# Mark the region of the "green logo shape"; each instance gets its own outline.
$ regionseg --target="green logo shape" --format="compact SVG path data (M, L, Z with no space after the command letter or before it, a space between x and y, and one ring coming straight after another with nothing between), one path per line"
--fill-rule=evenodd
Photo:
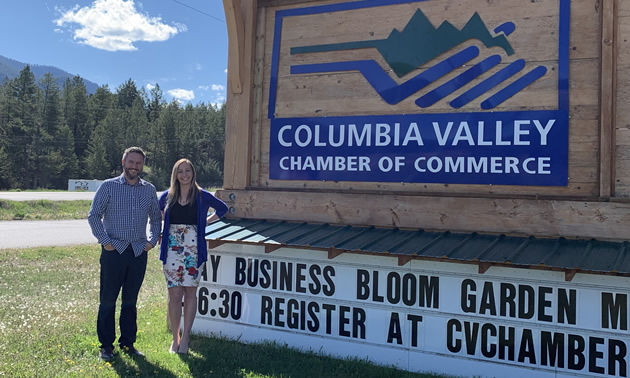
M476 11L463 28L459 30L448 21L444 21L438 28L434 27L422 11L418 9L402 31L394 29L386 39L348 42L297 47L291 48L291 54L296 54L335 51L364 48L376 48L398 77L402 77L449 50L470 39L476 39L480 41L488 48L497 46L501 48L509 55L515 54L505 35L492 36L485 24Z

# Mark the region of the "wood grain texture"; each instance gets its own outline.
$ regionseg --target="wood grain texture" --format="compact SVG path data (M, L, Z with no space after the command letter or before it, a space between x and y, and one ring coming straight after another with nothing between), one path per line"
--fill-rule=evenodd
M228 54L228 60L232 68L228 72L228 79L230 83L230 87L233 93L242 93L242 87L243 64L244 52L244 43L245 33L240 0L223 0L223 4L228 32L229 39Z
M252 96L253 77L252 72L256 30L257 6L257 0L232 0L228 2L234 6L234 15L230 15L226 8L226 19L230 17L239 18L238 13L243 19L243 33L242 50L239 55L238 59L234 60L231 54L228 59L228 71L238 69L240 73L241 92L233 90L231 80L228 81L226 118L226 135L224 165L224 188L246 188L249 184L251 164L250 158L251 150ZM233 35L234 31L228 29L231 46L239 40L239 35Z
M617 48L616 73L616 89L615 98L616 102L615 115L615 129L616 133L614 154L615 158L615 177L614 181L615 189L615 196L623 198L630 198L630 158L628 154L630 147L630 35L630 1L621 0L616 2L618 19L616 25L616 44Z
M614 164L615 127L614 125L615 113L616 57L616 50L615 35L616 29L615 0L602 0L601 63L601 73L600 126L600 197L607 199L613 196Z
M256 187L260 185L260 175L261 135L263 128L262 123L265 116L263 113L264 94L263 96L263 82L265 75L263 58L266 35L265 36L266 13L266 8L258 8L257 20L256 42L254 60L254 67L253 100L252 111L253 123L251 133L252 133L251 158L250 185Z
M380 191L384 193L413 192L423 196L438 192L444 195L555 196L561 198L596 198L600 192L599 172L600 102L600 38L601 28L600 9L589 0L573 0L571 9L570 68L571 77L570 108L569 185L565 187L542 187L349 182L293 181L269 180L269 121L265 118L269 96L269 75L265 76L262 87L261 141L257 182L261 188L302 188L320 190ZM299 64L358 59L374 59L386 68L384 60L375 49L365 49L326 53L291 55L289 50L291 46L319 43L385 38L393 28L404 26L413 12L420 7L418 2L379 8L378 15L369 9L350 12L334 12L321 17L298 16L285 18L283 27L291 33L283 33L276 110L275 115L279 117L306 116L319 116L328 112L337 115L368 114L397 114L418 112L414 96L393 107L381 100L360 73L351 72L303 75L290 75L288 69L291 64ZM507 18L514 21L517 27L512 42L519 58L532 59L531 65L546 65L549 77L555 78L557 73L557 24L558 2L554 0L527 2L516 0L499 0L490 2L442 1L421 3L421 8L436 26L446 18L460 28L476 10L489 25L499 24ZM557 105L557 86L550 79L548 83L535 83L529 87L530 95L517 95L496 110L555 109ZM270 38L265 38L263 64L265 73L271 69L272 39L276 10L326 4L332 2L306 1L266 1L259 3L268 7L264 34ZM445 104L456 95L469 88L472 84L430 108L421 112L456 112ZM532 23L552 37L544 40L527 36L526 23ZM499 49L493 49L494 53L503 54L502 65L514 60ZM465 67L435 83L431 88L438 86L465 69ZM468 105L462 111L479 109L480 99ZM405 81L390 75L399 82Z
M541 200L530 199L466 198L340 193L330 192L326 193L285 191L233 191L219 190L216 195L237 210L231 216L239 218L297 221L321 223L376 226L460 232L502 233L512 235L533 235L542 237L595 238L603 240L627 240L627 228L630 223L630 203L606 202ZM229 195L235 195L235 200L230 202Z

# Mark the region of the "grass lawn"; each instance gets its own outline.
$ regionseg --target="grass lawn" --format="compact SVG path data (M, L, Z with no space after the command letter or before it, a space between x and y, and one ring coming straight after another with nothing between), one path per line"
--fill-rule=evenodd
M18 201L4 200L0 199L0 221L13 220L56 220L79 219L87 219L90 206L92 201L88 200L60 201L41 200L25 201Z
M312 353L302 353L274 343L245 345L231 340L193 336L190 346L190 354L182 356L168 353L171 335L166 326L166 290L159 260L155 251L151 251L145 281L140 293L138 308L138 336L137 347L146 354L146 358L133 358L120 353L110 364L98 359L98 344L95 327L99 288L98 281L100 248L96 246L74 246L0 250L0 376L13 377L95 376L106 377L325 377L431 377L373 365L364 361L335 359Z
M16 201L0 199L0 221L15 220L57 220L80 219L87 219L88 214L92 201L90 200L63 200L59 201L43 200ZM220 188L216 187L211 187L206 189L213 193ZM161 194L160 190L157 194Z

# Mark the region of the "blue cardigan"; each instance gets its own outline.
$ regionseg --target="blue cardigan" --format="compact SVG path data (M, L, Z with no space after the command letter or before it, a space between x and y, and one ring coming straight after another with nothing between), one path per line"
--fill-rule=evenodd
M209 208L213 208L216 214L220 219L228 210L226 204L206 190L203 190L198 193L196 200L197 206L197 248L198 255L197 268L207 260L207 244L205 238L206 221ZM170 209L167 209L164 215L164 221L161 239L160 260L165 264L166 262L169 242L170 216ZM159 202L160 208L163 212L167 203L168 190L160 196Z

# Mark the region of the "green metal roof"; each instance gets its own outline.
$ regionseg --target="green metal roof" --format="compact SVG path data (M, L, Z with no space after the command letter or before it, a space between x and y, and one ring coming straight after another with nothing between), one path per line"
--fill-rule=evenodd
M493 265L558 270L565 271L567 281L571 280L576 272L630 276L630 243L592 240L573 240L562 238L550 238L522 237L473 233L438 232L392 228L386 228L260 220L224 218L206 227L206 237L211 248L227 243L262 245L268 253L282 247L327 250L331 259L342 253L364 253L399 257L399 265L403 265L412 259L427 259L478 264L481 274Z

